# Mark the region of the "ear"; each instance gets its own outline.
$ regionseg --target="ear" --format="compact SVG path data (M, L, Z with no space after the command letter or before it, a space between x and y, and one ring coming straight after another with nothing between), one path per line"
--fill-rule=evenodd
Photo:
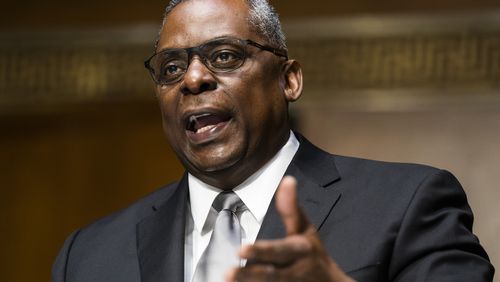
M293 102L299 99L302 93L303 85L303 81L302 70L301 66L297 61L293 60L289 60L282 64L281 72L280 85L285 95L286 100L289 102Z

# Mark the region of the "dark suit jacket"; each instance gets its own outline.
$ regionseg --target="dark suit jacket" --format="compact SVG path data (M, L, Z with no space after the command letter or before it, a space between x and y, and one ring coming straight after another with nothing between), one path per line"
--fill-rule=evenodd
M350 276L360 281L492 281L494 270L485 252L471 231L473 218L463 190L457 180L448 172L420 165L386 163L331 155L315 147L300 136L301 145L286 173L298 179L299 201L309 218L315 225L330 255ZM122 282L183 281L184 243L184 229L188 196L187 177L183 176L182 181L167 186L121 211L73 233L66 241L53 267L53 282L76 282L85 281ZM284 228L272 202L257 238L278 238L284 236Z

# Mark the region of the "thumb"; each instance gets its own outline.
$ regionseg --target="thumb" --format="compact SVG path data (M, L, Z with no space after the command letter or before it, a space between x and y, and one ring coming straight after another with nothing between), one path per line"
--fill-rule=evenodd
M291 176L285 176L280 183L277 190L276 197L276 208L282 219L286 228L288 235L298 234L303 232L308 228L309 223L306 217L298 205L297 197L297 193L296 189L297 183L295 178Z

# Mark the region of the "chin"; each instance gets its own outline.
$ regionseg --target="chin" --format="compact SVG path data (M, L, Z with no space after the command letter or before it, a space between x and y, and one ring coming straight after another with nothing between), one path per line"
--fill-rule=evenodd
M222 173L230 170L239 162L240 158L229 158L231 159L217 160L216 161L212 160L206 162L202 165L196 166L200 169L198 169L201 173L205 172L210 174L220 172Z
M235 167L245 159L246 150L246 146L242 146L241 142L235 143L222 145L216 144L207 146L201 150L185 150L190 153L185 155L186 162L185 163L186 167L190 167L201 173L210 173L223 172L231 169Z

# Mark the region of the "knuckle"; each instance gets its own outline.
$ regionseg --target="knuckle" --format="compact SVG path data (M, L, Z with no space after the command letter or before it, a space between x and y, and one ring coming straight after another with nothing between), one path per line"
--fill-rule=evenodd
M258 254L260 258L266 259L270 257L272 257L275 252L275 244L270 243L266 243L262 245L261 246L258 250Z
M295 250L297 253L304 254L304 255L307 254L312 253L314 250L314 244L308 237L304 236L301 236L296 239Z
M269 264L264 267L265 273L266 281L277 281L277 271L274 265L270 264Z

